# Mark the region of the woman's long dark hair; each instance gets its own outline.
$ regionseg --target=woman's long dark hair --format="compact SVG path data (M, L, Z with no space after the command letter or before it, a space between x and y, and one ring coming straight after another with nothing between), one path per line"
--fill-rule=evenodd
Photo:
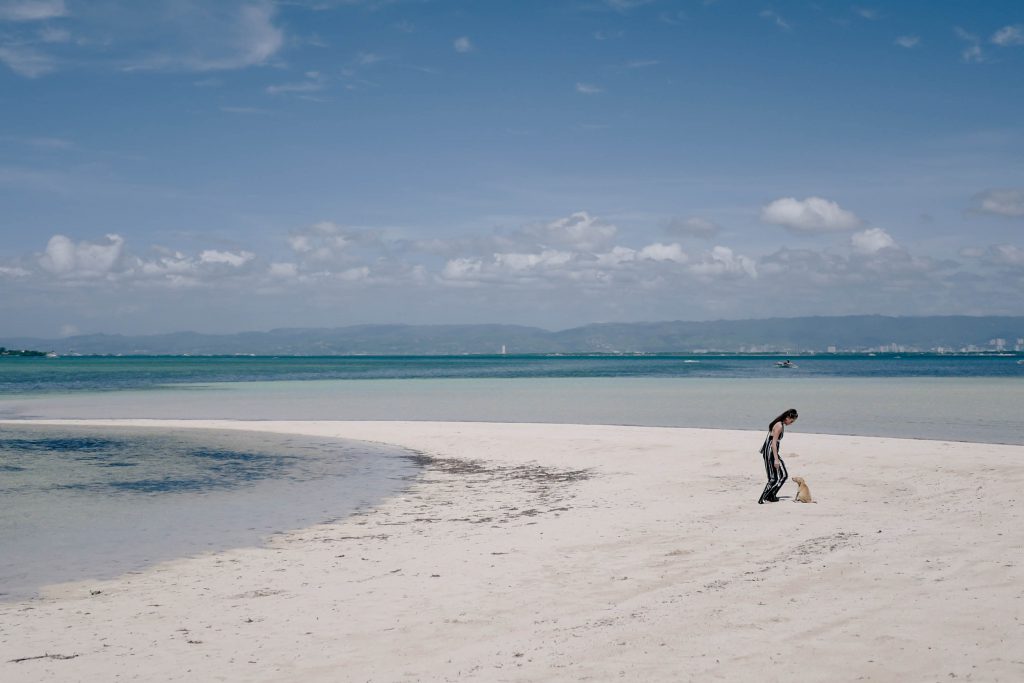
M790 408L770 422L768 430L771 431L777 423L781 422L787 418L798 419L798 413L796 409Z

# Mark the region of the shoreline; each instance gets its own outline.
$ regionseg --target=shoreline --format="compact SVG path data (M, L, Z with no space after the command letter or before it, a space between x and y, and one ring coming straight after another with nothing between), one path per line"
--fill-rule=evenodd
M0 399L0 420L105 419L112 415L125 419L312 421L453 421L641 426L746 430L766 423L764 415L777 415L780 406L814 407L803 419L801 429L827 435L871 436L1024 445L1024 418L1012 406L1021 404L1021 383L1015 379L939 378L728 379L690 378L559 378L336 380L221 383L194 385L192 389L136 390Z
M819 505L792 504L793 483L785 485L782 504L756 505L763 478L758 453L761 431L593 425L491 423L180 420L6 420L2 423L233 429L347 438L406 447L427 457L424 470L403 493L343 520L273 536L267 544L175 560L107 581L86 581L50 586L40 599L0 605L0 673L18 680L106 680L131 675L160 680L604 680L621 675L634 680L728 679L812 680L980 678L1012 680L1024 677L1024 664L1014 650L1022 629L1021 511L1016 499L1024 482L1023 446L788 432L783 453L792 475L805 476Z

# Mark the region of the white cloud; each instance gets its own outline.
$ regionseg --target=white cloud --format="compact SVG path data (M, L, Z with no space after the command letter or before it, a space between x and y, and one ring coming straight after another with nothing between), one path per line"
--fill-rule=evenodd
M721 226L711 220L697 216L684 219L680 218L673 218L665 225L665 229L669 233L706 239L710 239L714 237L722 230Z
M62 17L68 14L64 0L10 0L0 3L0 21L35 21L51 19Z
M54 58L29 46L19 45L0 46L0 61L18 75L29 78L35 78L56 71L57 63Z
M855 6L851 9L858 15L864 19L873 21L879 18L878 12L874 9L859 6Z
M255 258L255 254L247 251L234 252L213 250L205 250L200 253L199 260L201 263L212 264L225 264L237 268L242 266L251 261Z
M532 268L564 265L573 259L571 253L553 249L547 249L539 254L518 254L514 253L504 254L495 254L495 263L501 267L511 270L528 270Z
M605 4L610 8L617 11L623 12L652 3L655 0L605 0Z
M572 277L576 269L571 267L577 256L571 252L553 249L547 249L536 253L514 252L500 252L492 254L488 259L465 257L450 259L446 262L441 272L441 280L464 284L467 283L536 282L548 278Z
M513 233L495 236L495 244L518 244L517 250L497 250L485 256L458 254L447 259L439 275L441 283L462 286L482 286L486 284L513 284L523 287L551 286L606 287L616 285L641 287L646 291L666 286L666 282L678 282L723 278L730 279L758 276L755 259L736 254L729 247L718 246L695 259L678 244L657 242L638 248L612 243L618 233L617 228L585 212L578 212L546 224L528 225Z
M1013 245L1004 244L991 247L986 254L986 259L991 263L1003 266L1020 267L1024 267L1024 249Z
M365 266L364 266L347 269L337 274L337 279L344 281L352 282L364 280L368 279L370 272L369 268Z
M981 63L985 61L985 57L979 45L972 45L967 47L962 51L961 56L962 60L966 63Z
M995 32L991 38L991 43L1004 47L1020 45L1024 45L1024 25L1008 25Z
M615 237L618 231L617 227L590 215L584 210L545 224L528 226L519 234L538 239L543 244L566 246L581 250L591 251L607 244Z
M234 47L235 54L199 63L206 69L230 69L262 64L280 50L284 43L284 33L272 23L275 8L269 3L259 3L254 5L242 7L238 21L231 24L228 35L228 44Z
M298 276L298 267L296 263L290 262L274 262L269 265L268 272L272 277L283 278L293 278Z
M341 226L331 221L321 221L299 231L293 231L287 238L290 248L304 260L324 262L337 260L345 256L346 252L357 246L380 247L382 242L379 236L368 231Z
M716 246L710 251L703 255L701 260L690 267L691 272L697 275L707 277L732 276L747 276L753 278L759 277L755 261L748 257L735 254L732 249L724 246Z
M497 267L509 271L523 271L540 268L565 265L572 260L573 254L569 252L556 250L545 250L537 254L523 253L494 253L494 262Z
M619 245L604 253L577 252L555 249L547 249L536 252L497 252L487 258L463 257L448 259L440 273L440 283L464 286L497 285L504 284L530 287L574 284L580 286L608 285L616 281L629 282L658 281L667 266L686 263L689 259L678 244L667 245L656 243L637 250ZM676 270L677 277L688 275L686 270Z
M680 245L676 243L669 244L653 243L641 249L637 253L637 258L658 261L669 261L677 263L685 263L690 259L682 249Z
M294 234L287 238L288 243L292 250L300 254L309 252L313 250L312 239L310 235L298 234Z
M266 87L266 92L270 95L318 92L325 88L326 82L323 76L318 71L309 71L304 74L305 80L294 82L272 85Z
M569 282L586 285L611 283L613 275L633 281L666 272L661 264L686 264L690 259L679 244L652 243L637 250L617 244L604 251L595 251L608 243L617 234L614 226L604 223L584 212L541 225L528 226L508 238L498 239L509 244L535 237L534 246L514 250L496 251L485 257L462 255L447 259L440 273L441 281L453 284L512 283L534 286L546 283Z
M617 245L607 252L598 254L595 254L596 264L599 267L605 267L614 268L635 261L637 257L637 251L627 247Z
M909 49L917 47L921 44L921 40L919 36L915 35L904 35L896 38L893 44Z
M148 260L136 259L133 265L134 274L143 278L163 278L167 277L178 278L182 276L192 276L196 270L196 265L193 259L181 252L157 248L158 257Z
M534 300L571 316L599 317L641 296L655 317L670 317L681 299L694 302L693 314L755 315L764 301L785 299L788 293L799 290L801 314L829 311L859 312L856 307L870 306L881 312L940 311L943 303L966 311L993 294L1011 292L1024 274L1024 248L1010 244L961 252L954 260L936 261L912 255L882 229L862 227L849 237L851 250L840 252L785 249L758 259L721 244L705 252L685 251L679 243L627 243L613 225L582 211L550 222L524 226L514 231L500 228L430 241L391 238L384 230L351 227L325 220L290 234L293 257L260 259L242 247L211 247L187 253L157 248L138 258L112 236L82 243L57 234L44 253L0 265L0 279L11 292L51 290L59 297L81 288L103 293L99 300L123 303L135 293L151 302L159 291L192 289L181 302L262 291L287 299L296 307L342 302L351 291L371 287L375 301L397 296L414 308L474 300L490 302L486 311L501 312L504 304L528 291L545 293ZM908 297L917 308L897 310L894 300ZM457 288L474 288L480 296L464 297Z
M971 33L958 26L954 28L954 32L957 37L968 44L961 52L961 59L966 63L981 63L987 60L980 46L980 37L976 34Z
M66 236L57 234L50 238L45 250L38 260L39 265L48 272L61 277L82 277L87 278L100 277L112 272L124 253L124 240L119 234L106 234L107 244L96 244L85 241L76 243Z
M761 209L761 220L767 223L780 225L796 232L817 233L854 230L862 225L862 221L853 213L840 207L836 202L818 197L810 197L803 200L798 200L792 197L776 199Z
M228 251L209 249L201 251L198 256L192 256L179 251L174 251L160 247L154 247L155 257L150 258L125 257L125 266L120 274L123 279L145 285L178 288L195 288L228 279L249 278L253 271L244 267L255 260L255 254L246 250Z
M468 53L474 51L475 47L469 37L462 36L457 38L453 42L453 46L456 52L461 53Z
M976 198L978 211L993 214L1012 217L1024 216L1024 188L1008 188L1006 189L994 189L983 193Z
M172 46L162 51L130 60L124 70L157 70L214 71L240 69L265 64L285 46L285 32L274 24L276 6L269 0L228 1L209 4L167 4L167 0L162 0L168 11L164 14L169 20L158 23L152 21L153 3L142 3L140 8L130 8L136 13L123 20L138 22L141 38L150 37L152 43ZM149 35L158 27L160 36Z
M446 279L455 280L467 280L476 279L482 274L483 264L480 259L470 258L457 258L446 261L442 271L442 277Z
M206 3L189 0L148 0L141 2L126 0L67 3L49 0L0 0L0 21L9 21L0 37L0 60L19 75L33 79L68 65L89 64L92 68L105 66L125 71L159 70L204 72L237 69L266 64L284 48L286 42L284 30L275 24L277 4L271 0L222 0ZM36 23L56 19L59 23Z
M895 240L885 231L880 228L870 228L863 231L855 233L851 236L851 245L856 251L867 254L872 254L886 248L894 247L896 244Z
M764 10L759 13L760 18L773 21L780 29L791 30L791 25L777 13L771 10Z
M17 266L0 266L0 277L15 278L25 277L31 274L31 271Z
M591 95L594 94L599 94L604 92L604 88L593 84L577 82L575 86L576 93Z
M142 257L129 253L124 238L116 234L107 234L104 242L75 241L64 235L57 234L50 238L43 252L35 255L30 264L35 267L33 271L26 271L25 276L39 278L43 282L64 286L68 284L98 286L113 286L131 284L150 286L197 287L227 279L250 280L259 274L246 266L256 260L256 254L245 249L231 250L206 249L192 255L158 246L152 247L150 256Z

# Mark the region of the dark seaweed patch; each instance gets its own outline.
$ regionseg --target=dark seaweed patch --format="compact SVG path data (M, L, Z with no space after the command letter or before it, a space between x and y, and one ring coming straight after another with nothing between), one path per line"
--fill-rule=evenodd
M3 445L10 450L17 450L33 452L38 451L77 452L97 452L121 446L122 442L114 440L92 437L45 437L47 438L29 439L10 438L3 440Z
M168 478L166 479L148 479L119 482L110 482L108 486L114 490L137 493L195 492L216 487L217 482L207 478L196 478L174 479Z
M214 460L222 460L246 462L252 462L269 459L275 457L257 453L243 452L225 449L219 449L199 448L191 450L187 453L193 457Z
M156 493L187 492L196 492L210 489L216 486L216 481L206 478L185 478L179 479L166 478L162 479L148 479L108 482L90 482L56 485L49 488L53 490L61 490L87 492L116 492L149 494Z

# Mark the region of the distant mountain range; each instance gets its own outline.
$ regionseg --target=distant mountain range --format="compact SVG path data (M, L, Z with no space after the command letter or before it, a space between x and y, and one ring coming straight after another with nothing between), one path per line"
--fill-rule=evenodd
M999 345L1010 351L1024 339L1024 317L973 317L967 316L893 317L867 316L777 318L754 320L687 321L594 324L558 331L513 325L363 325L334 328L291 328L218 335L189 332L140 336L95 334L53 339L0 337L0 345L12 349L33 349L66 354L105 354L150 355L172 354L211 355L251 354L260 355L417 355L470 354L522 353L587 353L758 352L798 353L808 351L862 351L999 350Z

